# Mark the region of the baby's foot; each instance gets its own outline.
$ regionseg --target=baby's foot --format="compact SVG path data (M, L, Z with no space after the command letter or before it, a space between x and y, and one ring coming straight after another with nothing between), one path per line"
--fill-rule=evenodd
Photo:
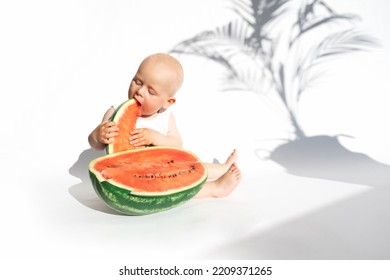
M227 172L227 171L233 164L237 162L238 158L238 154L236 149L234 149L232 153L229 156L225 162L220 166L223 168L221 174Z
M225 165L231 166L231 165L237 161L238 157L237 151L235 148L231 154L230 154L225 163Z
M229 195L237 186L241 178L241 172L236 163L233 163L228 170L228 171L215 181L215 185L214 196L217 197L225 197ZM235 151L234 151L229 158L234 157L236 153Z

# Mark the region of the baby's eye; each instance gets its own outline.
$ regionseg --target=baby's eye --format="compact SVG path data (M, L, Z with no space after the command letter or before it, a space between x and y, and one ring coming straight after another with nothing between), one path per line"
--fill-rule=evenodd
M153 90L149 90L149 94L152 95L156 95L157 93Z
M134 80L135 84L140 85L142 85L142 82L140 80L134 79L133 82Z

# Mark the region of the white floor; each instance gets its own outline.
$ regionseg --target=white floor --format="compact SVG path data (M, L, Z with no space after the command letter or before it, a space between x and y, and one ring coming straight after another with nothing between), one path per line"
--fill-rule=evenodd
M4 186L9 188L2 207L3 219L7 227L3 229L3 239L8 258L77 258L100 259L102 254L108 253L116 258L137 259L159 258L180 259L388 259L390 255L390 243L389 204L390 188L380 188L290 175L271 161L247 161L251 155L241 155L240 162L243 173L242 182L231 196L225 199L214 199L194 200L172 210L148 216L133 217L121 215L108 208L96 195L87 176L86 163L91 152L87 150L77 164L62 171L48 167L39 159L23 159L23 165L29 166L22 172L22 166L6 177ZM8 158L7 163L16 166L21 159Z

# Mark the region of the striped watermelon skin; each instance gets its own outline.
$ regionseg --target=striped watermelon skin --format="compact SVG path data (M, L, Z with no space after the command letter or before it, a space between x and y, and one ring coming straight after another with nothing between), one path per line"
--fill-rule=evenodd
M164 192L154 192L150 194L144 193L138 193L132 190L131 186L127 187L116 183L109 180L105 180L94 168L95 163L104 158L109 157L114 157L119 154L134 153L141 152L145 149L158 151L158 149L170 149L174 152L179 151L190 153L190 152L179 148L169 147L163 147L153 147L128 151L104 156L92 161L89 166L89 173L91 181L98 196L111 208L121 213L128 215L146 215L168 210L176 207L186 202L195 196L203 186L207 179L207 168L202 164L204 170L200 179L190 185L177 190L171 190Z
M107 182L99 182L94 174L90 171L90 177L96 192L103 201L111 208L121 213L128 215L145 215L165 211L176 207L186 202L195 196L203 186L204 182L200 183L188 190L168 195L154 196L148 196L134 195L129 191L120 188Z

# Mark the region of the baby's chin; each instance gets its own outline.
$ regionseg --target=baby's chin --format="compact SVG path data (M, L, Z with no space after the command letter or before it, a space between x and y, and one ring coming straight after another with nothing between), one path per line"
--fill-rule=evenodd
M159 112L153 112L155 113L151 112L146 112L141 110L141 114L140 117L145 118L151 118L155 117L158 113Z

